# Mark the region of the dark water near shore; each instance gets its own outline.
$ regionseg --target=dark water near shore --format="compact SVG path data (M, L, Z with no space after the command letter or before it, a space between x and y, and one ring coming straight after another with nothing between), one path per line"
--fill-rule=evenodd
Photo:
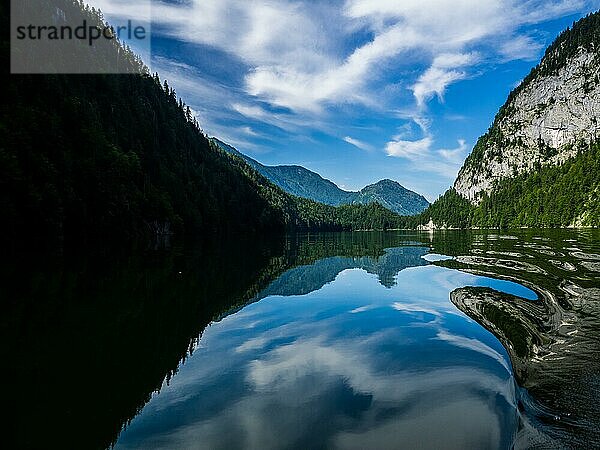
M600 447L600 234L595 231L527 231L511 232L371 233L298 235L259 241L252 237L128 254L90 257L25 255L2 262L1 295L5 312L0 320L7 387L9 440L17 447L115 448L561 448Z

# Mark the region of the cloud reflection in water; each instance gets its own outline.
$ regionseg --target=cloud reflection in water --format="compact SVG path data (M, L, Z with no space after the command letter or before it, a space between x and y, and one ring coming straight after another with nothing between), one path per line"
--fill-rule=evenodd
M495 337L461 312L448 300L451 290L465 286L486 286L513 294L530 295L526 288L511 282L490 279L431 265L402 269L388 288L378 282L378 276L361 269L343 269L332 282L316 283L317 289L302 295L271 295L212 325L205 330L199 347L174 378L157 393L119 438L116 448L323 448L510 448L518 426L516 388L507 352Z

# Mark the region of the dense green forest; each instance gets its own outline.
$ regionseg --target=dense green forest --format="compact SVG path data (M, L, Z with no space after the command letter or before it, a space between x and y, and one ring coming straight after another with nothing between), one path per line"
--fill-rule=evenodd
M150 74L138 57L120 44L114 44L111 57L119 59L119 65L143 74L107 75L10 75L0 112L0 207L3 217L0 233L8 243L23 238L41 241L76 242L101 238L117 239L166 234L205 234L210 232L283 230L287 228L327 230L389 228L397 224L398 216L377 205L344 207L339 209L289 195L269 182L238 157L227 154L207 139L189 108L169 85L156 74ZM42 0L24 2L25 7L46 8L49 15L58 7L67 12L67 19L106 26L101 13L77 0ZM4 2L0 12L4 31L1 47L5 73L9 65L9 14ZM97 64L106 54L93 54L86 42L76 49L83 63L90 60Z
M0 208L2 215L0 234L6 243L30 242L73 243L96 240L107 241L162 235L197 235L244 230L254 232L297 230L351 230L413 228L432 219L436 224L457 227L565 226L570 224L599 225L600 203L597 198L600 154L596 145L559 167L539 167L535 173L503 181L492 195L484 197L476 208L451 190L418 217L401 217L377 203L335 207L290 195L270 182L238 156L227 152L206 137L192 112L167 82L149 71L135 54L118 43L92 55L86 42L76 49L84 63L101 64L106 52L131 74L109 75L10 75L0 110ZM57 6L76 22L84 19L99 26L105 26L102 14L78 0L28 0L22 4L52 13ZM8 5L1 3L0 14L4 31L0 45L6 76L9 66L9 22ZM583 32L561 35L563 49L588 40ZM470 158L477 158L477 147Z
M534 172L507 179L501 180L491 194L484 194L479 204L475 206L451 189L441 197L412 224L407 217L406 227L427 223L431 217L436 225L460 228L475 227L488 228L549 227L566 227L570 225L600 227L600 144L596 143L559 166L549 166L537 167Z
M543 163L556 154L557 150L546 145L541 140L538 144L540 160L531 172L502 180L495 185L492 194L483 193L476 207L453 190L449 190L418 218L417 224L425 224L432 218L435 224L461 228L470 227L494 228L592 226L600 226L600 209L598 197L600 189L600 143L586 145L579 141L573 145L578 151L577 155L559 166ZM588 66L586 90L600 81L592 71L599 63L597 51L600 40L600 11L588 15L563 31L547 49L542 60L509 95L507 101L500 109L488 131L480 138L461 169L461 173L468 169L484 176L490 173L485 161L492 158L503 159L503 148L516 142L514 137L503 135L499 125L502 120L514 113L514 100L530 83L541 78L554 75L581 51L596 52L595 62Z

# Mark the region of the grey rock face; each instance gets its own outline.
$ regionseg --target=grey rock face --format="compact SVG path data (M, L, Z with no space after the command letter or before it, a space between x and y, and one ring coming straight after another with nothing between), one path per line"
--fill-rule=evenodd
M583 148L600 135L600 98L599 67L597 54L581 49L578 55L568 60L555 74L537 78L522 87L514 98L505 105L505 113L492 127L490 138L485 141L482 156L475 161L467 161L461 170L454 186L457 192L476 204L482 192L490 192L498 180L532 171L536 165L557 165L574 156L579 148Z

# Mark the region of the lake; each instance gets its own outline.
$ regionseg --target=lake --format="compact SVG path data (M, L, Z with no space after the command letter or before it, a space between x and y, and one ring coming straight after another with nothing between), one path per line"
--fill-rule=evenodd
M274 449L279 448L457 448L497 449L600 446L600 234L596 231L543 231L521 230L504 232L462 231L427 233L394 232L305 234L263 239L241 236L209 242L115 254L44 256L27 254L4 262L2 273L6 314L2 319L3 351L10 378L8 404L13 413L10 425L15 442L25 447L138 448Z

